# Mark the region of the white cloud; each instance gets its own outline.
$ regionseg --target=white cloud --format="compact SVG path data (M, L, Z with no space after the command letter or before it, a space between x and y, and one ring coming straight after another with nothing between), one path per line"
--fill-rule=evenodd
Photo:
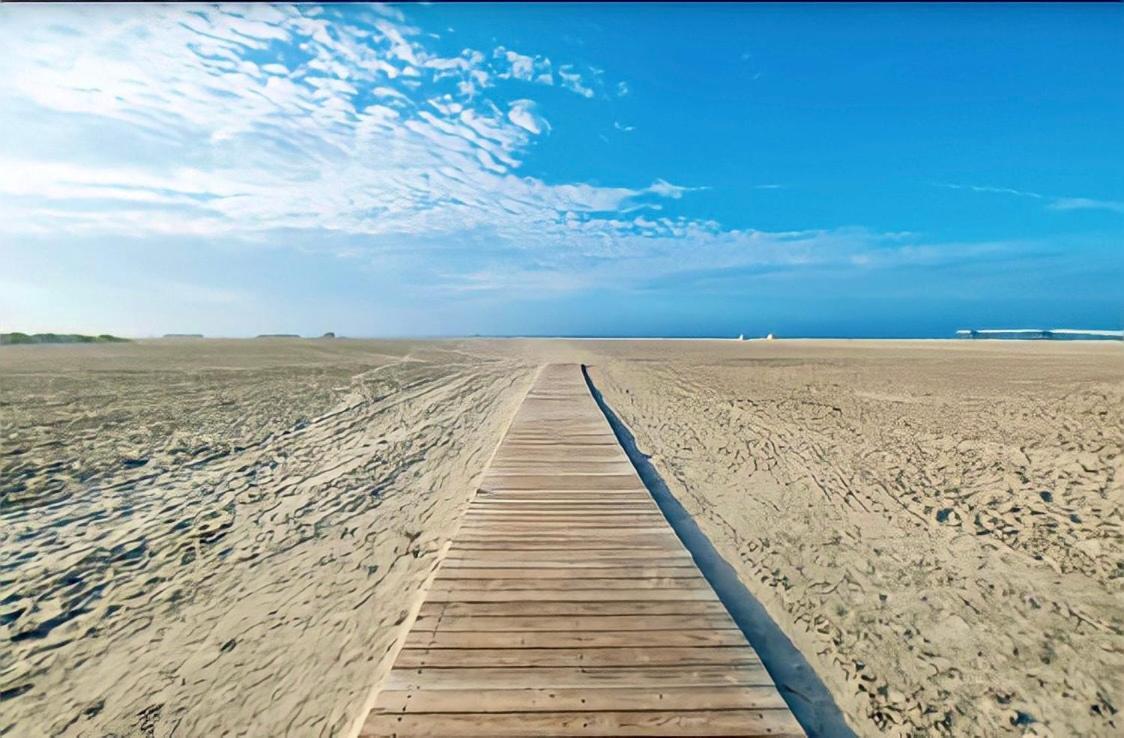
M942 183L938 183L937 186L949 189L966 190L983 193L1003 194L1045 201L1047 209L1061 211L1086 210L1102 210L1119 213L1124 213L1124 202L1082 197L1056 197L1035 192L1004 187L966 185Z
M548 57L525 55L501 46L495 49L493 53L498 70L497 75L499 79L513 79L548 86L555 85L552 62Z
M1044 200L1045 196L1038 193L1003 187L968 185L945 183L938 183L936 186L942 187L948 189L965 190L982 193L1005 194Z
M584 82L582 75L575 71L571 65L562 65L557 71L558 76L561 81L560 83L563 87L583 96L587 98L592 98L595 94L593 89Z
M1049 206L1051 209L1064 211L1069 210L1105 210L1118 213L1124 213L1124 202L1100 200L1080 197L1061 197L1054 200Z
M501 57L508 63L509 67L508 71L500 75L501 77L521 80L526 81L532 81L535 75L535 58L499 47L496 51L494 55Z
M660 196L673 199L680 199L684 193L694 191L700 191L708 188L702 187L685 187L672 184L661 179L659 179L648 188L647 191Z
M536 111L537 106L532 100L522 99L509 103L508 119L516 125L533 134L537 135L549 130L551 125Z

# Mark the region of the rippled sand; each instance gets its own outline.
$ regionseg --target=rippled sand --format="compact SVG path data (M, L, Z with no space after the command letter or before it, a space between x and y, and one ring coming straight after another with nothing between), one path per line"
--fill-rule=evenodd
M529 365L459 352L455 346L381 342L273 341L160 341L121 346L10 347L0 351L0 407L3 432L0 543L0 734L24 736L340 735L355 720L409 609L534 372Z
M1124 348L1120 344L780 342L743 344L605 345L592 377L676 495L815 667L860 735L1120 736L1124 682L1124 457Z
M1119 344L896 342L247 341L146 341L127 345L4 347L0 359L0 736L345 736L389 662L387 655L504 428L541 362L580 360L685 507L817 670L860 735L1117 735L1121 728L1124 531L1124 352Z

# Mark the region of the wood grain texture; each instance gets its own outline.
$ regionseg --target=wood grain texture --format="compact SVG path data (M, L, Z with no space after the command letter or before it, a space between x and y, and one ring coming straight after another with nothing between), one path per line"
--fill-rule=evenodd
M493 458L365 724L362 736L729 735L752 736L802 736L802 732L760 662L647 492L589 393L578 365L546 365Z

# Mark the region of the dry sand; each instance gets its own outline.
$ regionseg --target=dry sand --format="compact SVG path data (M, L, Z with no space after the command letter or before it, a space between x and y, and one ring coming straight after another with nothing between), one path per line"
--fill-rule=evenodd
M675 494L753 593L812 663L860 735L1053 736L1120 736L1124 670L1124 602L1121 584L1124 562L1124 350L1120 344L783 342L779 343L608 346L591 376Z
M16 736L97 736L340 735L356 717L414 599L465 506L470 492L534 374L529 366L458 353L453 347L377 342L267 340L235 342L154 342L120 346L7 347L0 351L2 501L0 523L0 734Z
M388 664L386 657L508 420L542 361L581 361L684 506L815 667L860 735L1118 735L1124 651L1122 639L1124 353L1120 344L1051 343L435 341L156 341L122 345L0 348L0 728L0 736L343 735Z

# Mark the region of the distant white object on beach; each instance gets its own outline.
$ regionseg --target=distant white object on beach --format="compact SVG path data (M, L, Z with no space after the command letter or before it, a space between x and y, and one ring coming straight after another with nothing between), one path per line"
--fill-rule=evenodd
M736 340L743 341L745 340L745 338L744 334L739 334L738 339Z
M766 335L766 340L774 340L774 334L770 333Z

